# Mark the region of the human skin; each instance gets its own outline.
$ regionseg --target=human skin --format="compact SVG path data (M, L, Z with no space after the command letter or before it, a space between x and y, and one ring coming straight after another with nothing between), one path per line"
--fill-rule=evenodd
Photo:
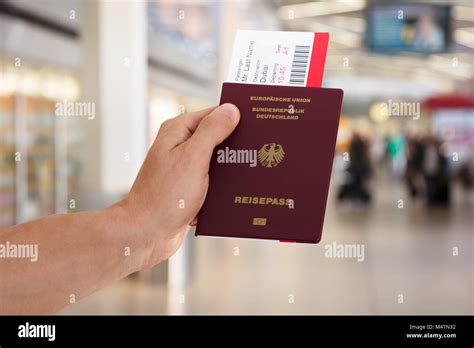
M224 104L220 106L178 116L163 123L128 195L112 206L100 211L53 215L37 220L18 225L0 229L0 244L38 244L38 259L35 263L26 258L0 258L0 314L42 314L53 313L70 304L70 298L78 300L117 280L137 271L150 268L173 255L182 243L186 235L189 225L193 223L205 199L209 181L208 170L214 147L228 137L238 124L240 116L238 109L233 104Z

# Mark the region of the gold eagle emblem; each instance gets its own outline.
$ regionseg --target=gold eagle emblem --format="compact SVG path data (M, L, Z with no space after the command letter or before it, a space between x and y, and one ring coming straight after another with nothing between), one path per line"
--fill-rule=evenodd
M258 159L261 165L265 167L275 167L284 159L285 153L282 146L278 144L274 143L269 143L262 146L258 152Z

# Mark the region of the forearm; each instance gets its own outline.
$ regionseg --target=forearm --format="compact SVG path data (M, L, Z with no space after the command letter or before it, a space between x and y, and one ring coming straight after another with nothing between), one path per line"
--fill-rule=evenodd
M57 215L0 230L0 245L36 245L38 249L38 260L0 256L0 314L52 313L133 272L151 267L172 256L182 243L186 235L187 226L195 219L205 199L209 180L209 164L215 146L223 141L236 127L240 117L238 109L233 104L224 104L218 107L180 115L163 123L126 199L108 209L98 212Z
M133 224L125 209L119 204L102 211L55 215L31 222L0 230L0 245L37 245L38 257L36 261L30 258L6 257L0 258L0 314L31 313L51 313L99 289L109 283L143 268L147 260L147 246L142 238L133 238L139 227Z

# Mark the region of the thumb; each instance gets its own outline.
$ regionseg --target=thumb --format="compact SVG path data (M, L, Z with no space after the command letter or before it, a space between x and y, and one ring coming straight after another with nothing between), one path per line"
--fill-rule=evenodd
M189 145L192 147L193 151L196 151L198 156L204 156L208 162L215 147L229 136L236 127L240 118L240 113L238 109L235 105L228 103L221 105L215 109L200 122L195 132L189 140Z

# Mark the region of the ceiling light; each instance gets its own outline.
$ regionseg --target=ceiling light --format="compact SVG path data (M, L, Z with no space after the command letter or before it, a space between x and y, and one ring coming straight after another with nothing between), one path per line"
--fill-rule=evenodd
M454 6L452 9L451 15L453 19L461 21L474 21L474 7L470 6Z
M331 1L309 2L283 6L278 9L278 16L282 19L286 20L302 18L335 14L357 11L364 9L366 5L366 0L339 0L337 1Z
M454 39L456 43L466 46L470 48L474 48L474 28L463 28L461 29L456 29L454 32Z

